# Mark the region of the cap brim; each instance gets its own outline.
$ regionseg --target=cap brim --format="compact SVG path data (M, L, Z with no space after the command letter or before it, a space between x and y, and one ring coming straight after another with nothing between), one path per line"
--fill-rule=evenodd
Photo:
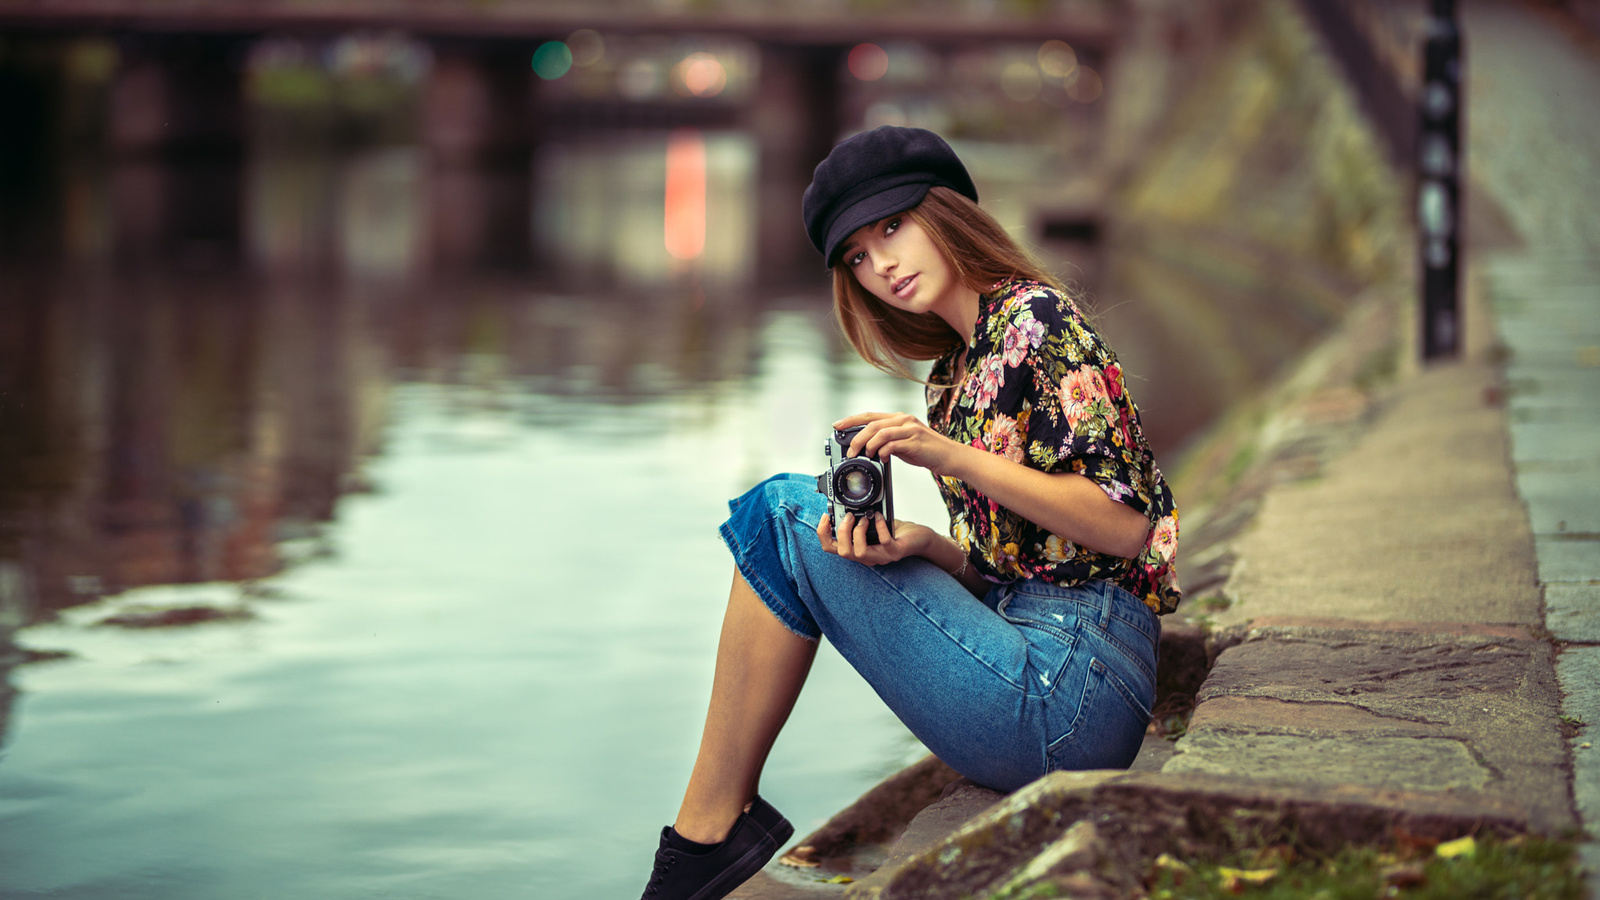
M830 269L839 261L841 246L850 235L860 228L884 218L909 209L920 203L932 185L928 183L912 183L891 187L859 200L847 208L835 218L827 234L825 261L826 267Z

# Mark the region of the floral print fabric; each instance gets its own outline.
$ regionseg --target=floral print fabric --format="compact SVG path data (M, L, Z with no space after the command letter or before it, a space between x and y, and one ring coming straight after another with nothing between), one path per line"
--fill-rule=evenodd
M1012 279L981 296L973 346L966 350L966 372L954 389L928 388L928 423L948 437L1048 473L1073 472L1090 479L1112 498L1148 516L1152 528L1142 553L1133 560L1106 555L1070 543L1001 506L958 479L936 478L952 519L952 535L984 578L1000 583L1032 577L1065 587L1100 578L1125 588L1160 615L1175 610L1180 598L1175 569L1178 520L1174 499L1152 457L1115 356L1062 291L1034 282ZM961 347L934 362L929 381L949 384Z

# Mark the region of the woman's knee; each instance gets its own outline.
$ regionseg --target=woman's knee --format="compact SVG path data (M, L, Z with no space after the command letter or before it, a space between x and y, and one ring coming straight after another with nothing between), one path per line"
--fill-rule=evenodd
M750 493L757 496L767 509L775 513L788 512L801 518L813 508L817 509L819 517L824 506L821 495L817 492L815 477L793 473L784 473L772 476L755 486Z

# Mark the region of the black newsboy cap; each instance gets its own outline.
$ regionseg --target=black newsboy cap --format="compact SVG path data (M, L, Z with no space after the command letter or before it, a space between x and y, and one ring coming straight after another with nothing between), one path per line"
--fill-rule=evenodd
M963 164L945 141L929 130L885 125L851 137L839 143L815 169L812 182L803 195L802 211L809 237L830 268L837 262L841 243L860 227L916 206L934 184L948 187L976 202L978 193Z

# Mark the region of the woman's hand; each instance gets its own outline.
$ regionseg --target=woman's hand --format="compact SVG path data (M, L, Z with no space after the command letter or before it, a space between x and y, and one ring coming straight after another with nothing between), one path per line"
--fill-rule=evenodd
M909 557L922 555L930 540L939 536L926 526L897 519L894 524L894 537L890 537L888 525L880 515L858 518L852 513L847 513L841 521L837 538L831 514L823 514L817 529L822 548L828 552L871 566L877 566ZM877 534L877 544L868 544L869 528Z
M864 426L852 439L846 455L891 456L943 476L958 479L990 499L1048 531L1079 546L1110 555L1131 558L1142 552L1152 525L1143 514L1109 496L1085 476L1069 472L1046 473L976 447L967 446L945 437L909 414L860 413L841 420L834 425L835 429Z
M936 475L949 474L955 459L966 447L940 434L914 416L903 413L869 413L854 414L833 424L835 429L865 426L853 438L846 455L851 457L864 455L874 458L890 455L909 464L927 469Z

